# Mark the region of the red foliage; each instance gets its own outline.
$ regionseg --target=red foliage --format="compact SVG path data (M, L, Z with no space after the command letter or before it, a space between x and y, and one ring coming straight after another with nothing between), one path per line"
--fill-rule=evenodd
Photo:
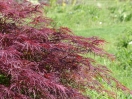
M32 99L30 98L37 99L87 99L86 97L80 94L78 90L82 90L79 86L85 86L98 91L99 92L104 91L110 94L114 94L104 88L102 84L98 81L97 77L101 77L105 81L109 83L113 81L116 83L118 88L129 91L129 89L127 89L116 80L110 75L110 71L104 66L96 65L94 59L88 58L83 57L83 54L91 53L97 55L104 57L114 57L107 53L102 49L101 50L100 45L106 41L101 40L96 37L84 38L85 37L76 36L67 28L62 27L58 29L51 28L50 24L51 20L43 15L43 5L33 5L29 2L17 3L12 0L1 0L0 3L0 70L1 74L5 75L9 80L8 85L0 84L0 95L1 99ZM75 89L68 85L74 82Z

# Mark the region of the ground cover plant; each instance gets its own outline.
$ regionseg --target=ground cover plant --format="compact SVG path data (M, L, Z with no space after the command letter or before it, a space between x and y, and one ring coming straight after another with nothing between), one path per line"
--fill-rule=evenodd
M57 28L52 27L52 20L48 18L43 15L43 5L34 5L31 3L25 1L21 3L18 3L12 0L1 0L0 3L0 74L1 72L0 81L0 95L2 99L33 99L89 99L89 97L83 95L85 88L89 88L91 90L95 90L100 93L104 92L108 94L108 95L112 97L116 97L114 93L103 85L102 82L110 87L112 84L114 88L120 89L129 93L132 93L129 89L124 86L113 77L111 75L111 71L104 66L97 64L95 60L89 57L84 57L84 54L93 54L93 55L111 59L113 59L113 55L109 54L103 50L101 46L105 41L100 39L97 37L92 37L86 38L81 36L77 36L72 33L69 29L65 27L61 27Z

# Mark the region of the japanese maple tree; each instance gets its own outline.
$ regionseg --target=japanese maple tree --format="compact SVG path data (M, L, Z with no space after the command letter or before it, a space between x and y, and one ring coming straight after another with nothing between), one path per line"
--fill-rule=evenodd
M84 58L84 54L88 54L88 53L96 55L103 57L107 57L111 58L114 57L106 52L100 47L105 41L95 37L86 38L84 37L74 35L68 28L62 27L58 28L54 28L49 24L53 21L45 16L44 17L43 9L44 5L34 5L29 2L25 1L18 3L13 0L0 0L0 72L3 77L4 81L0 82L0 95L1 99L88 99L89 97L84 96L81 94L83 89L85 89L85 87L90 88L99 92L103 91L113 96L115 94L110 91L106 89L100 82L99 78L109 84L115 81L116 87L129 92L131 91L121 84L114 78L111 75L109 70L104 66L96 64L95 60L91 58L85 57Z

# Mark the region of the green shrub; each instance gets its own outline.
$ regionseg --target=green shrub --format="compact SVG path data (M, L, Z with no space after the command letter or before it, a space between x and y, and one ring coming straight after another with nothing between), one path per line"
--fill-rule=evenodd
M108 8L111 14L110 14L113 19L114 17L114 21L115 20L118 22L122 22L131 21L132 17L132 7L131 3L122 3L118 5L119 6L115 5L113 6Z
M116 44L118 50L116 54L117 58L119 62L119 64L122 68L123 66L123 70L124 69L132 67L132 28L128 28L124 30L124 31L117 40L118 40Z
M127 28L123 31L122 35L121 33L120 35L117 40L118 40L116 44L118 48L128 48L129 46L130 44L131 46L132 36L132 28Z

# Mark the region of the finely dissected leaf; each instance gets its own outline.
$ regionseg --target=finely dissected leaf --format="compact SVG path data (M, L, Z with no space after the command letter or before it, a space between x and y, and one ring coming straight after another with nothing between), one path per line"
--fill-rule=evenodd
M99 79L106 82L108 84L115 81L117 87L125 91L131 91L121 84L114 78L110 75L111 71L106 68L105 66L97 65L95 60L91 58L84 57L84 54L89 54L97 55L102 57L106 57L113 58L113 56L106 52L99 46L106 42L96 37L91 37L87 38L79 36L74 35L71 30L65 27L61 27L57 29L52 27L50 24L53 21L43 15L43 5L34 5L24 0L22 3L18 3L13 0L1 0L0 3L0 73L8 78L8 83L4 84L4 83L0 84L0 95L1 99L10 99L8 98L15 99L89 99L89 97L83 96L80 92L87 87L93 90L100 92L105 92L114 97L114 93L106 89L102 84Z

